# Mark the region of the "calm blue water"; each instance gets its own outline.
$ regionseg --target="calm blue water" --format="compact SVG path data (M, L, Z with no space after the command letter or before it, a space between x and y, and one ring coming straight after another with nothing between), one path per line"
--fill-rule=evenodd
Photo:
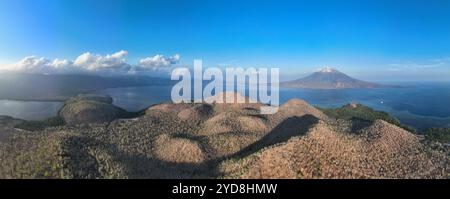
M431 127L450 127L450 83L429 83L413 84L403 84L401 88L360 89L326 90L302 89L280 89L280 102L283 103L292 98L301 98L313 105L323 107L339 107L351 102L357 102L376 109L388 112L401 120L405 124L421 129ZM100 91L99 94L108 94L114 98L114 104L130 111L136 111L144 109L153 104L168 101L170 101L170 97L171 87L151 86L145 87L113 88Z
M172 86L146 86L144 87L132 87L112 88L99 91L97 94L106 95L110 95L113 99L113 103L117 106L121 107L129 111L139 111L148 107L154 104L165 102L171 102L171 95L170 97Z
M357 102L373 108L379 110L385 111L400 119L402 123L412 126L419 129L424 129L430 127L450 127L450 83L437 83L435 84L427 83L404 84L402 88L360 89L326 90L296 89L280 89L280 102L283 103L292 98L301 98L313 105L323 107L339 107L351 102ZM96 92L99 94L106 94L112 96L116 105L130 111L138 111L146 108L153 104L170 101L171 86L147 86L143 87L112 88ZM0 100L0 115L7 115L22 119L33 120L41 120L50 117L55 116L63 104L59 102L28 102L5 100Z
M280 101L284 102L292 98L300 98L305 100L314 105L322 107L339 107L350 102L357 102L365 105L377 110L385 111L401 120L402 123L420 129L432 127L450 127L450 84L417 84L413 85L409 84L401 88L360 89L329 90L291 89L282 89L280 92Z
M63 102L46 102L24 101L4 100L0 100L0 115L6 115L21 119L30 120L43 120L50 117L56 116L59 110L63 106Z

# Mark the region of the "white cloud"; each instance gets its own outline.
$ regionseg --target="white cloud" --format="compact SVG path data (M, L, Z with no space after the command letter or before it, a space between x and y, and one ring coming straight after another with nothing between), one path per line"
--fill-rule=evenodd
M123 50L110 55L103 56L99 55L94 55L88 52L81 55L74 61L73 66L89 72L108 73L125 73L131 69L131 65L127 63L125 58L128 54L128 52Z
M158 69L171 66L178 63L180 60L180 55L178 54L175 55L170 57L166 57L162 55L156 55L152 57L148 57L140 60L139 62L139 66L142 68L153 69Z
M39 58L35 56L30 56L24 58L18 62L17 63L2 65L4 66L0 66L0 70L3 71L15 72L38 73L44 74L55 73L64 73L63 71L67 70L68 66L69 68L71 64L68 60L60 60L56 59L53 61L51 61L45 58L41 57Z
M126 57L129 53L123 50L113 54L104 56L100 55L92 54L88 52L82 54L75 59L75 61L55 59L52 61L42 57L39 58L35 56L26 57L18 62L11 64L6 64L0 65L0 72L38 73L39 74L92 74L109 76L110 75L116 75L135 74L138 72L150 72L162 68L169 68L180 61L180 55L177 54L171 57L166 57L162 55L158 55L146 58L140 60L139 64L135 65L127 63Z

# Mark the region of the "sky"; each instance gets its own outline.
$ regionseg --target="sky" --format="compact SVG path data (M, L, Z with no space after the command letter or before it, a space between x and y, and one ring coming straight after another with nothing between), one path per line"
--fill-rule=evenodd
M279 67L282 79L295 79L324 67L329 66L356 77L368 80L389 81L411 81L450 80L450 0L408 1L369 0L341 1L322 0L316 1L247 1L153 0L149 1L107 0L0 0L0 69L36 73L68 73L91 72L102 74L153 74L179 66L191 66L194 59L202 59L206 67Z

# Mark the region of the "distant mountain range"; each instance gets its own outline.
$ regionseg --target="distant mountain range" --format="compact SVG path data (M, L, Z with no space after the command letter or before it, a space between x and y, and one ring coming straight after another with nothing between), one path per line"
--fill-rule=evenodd
M77 95L81 93L86 93L107 88L122 87L144 86L149 85L168 85L171 83L170 79L142 76L127 76L107 77L88 75L54 75L32 74L24 74L0 73L0 99L22 100L55 101L63 101L69 98Z
M123 76L109 77L86 75L56 75L0 73L0 99L46 101L63 101L68 99L81 93L88 93L102 89L120 87L131 87L153 85L174 85L170 79L144 76ZM280 87L293 88L328 89L361 88L376 88L386 86L378 84L367 82L355 79L343 73L331 68L325 68L306 77L297 80L280 83Z
M358 88L374 88L383 87L383 85L378 84L364 81L353 78L333 68L327 67L306 77L299 79L287 82L283 82L279 85L282 87L289 88L298 88L319 89L335 89Z

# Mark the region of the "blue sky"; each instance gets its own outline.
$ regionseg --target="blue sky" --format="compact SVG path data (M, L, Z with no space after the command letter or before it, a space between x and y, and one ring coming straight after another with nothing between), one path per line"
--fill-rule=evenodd
M80 54L87 52L105 55L124 50L128 51L127 62L136 63L143 58L160 54L167 56L179 54L181 59L178 65L192 65L194 59L203 59L206 66L229 65L243 67L280 67L284 78L294 78L326 66L331 66L354 76L370 80L443 80L450 79L450 1L386 1L382 0L364 1L247 1L196 1L166 0L162 1L88 0L0 0L0 64L16 62L27 56L34 55L41 57L75 60Z

